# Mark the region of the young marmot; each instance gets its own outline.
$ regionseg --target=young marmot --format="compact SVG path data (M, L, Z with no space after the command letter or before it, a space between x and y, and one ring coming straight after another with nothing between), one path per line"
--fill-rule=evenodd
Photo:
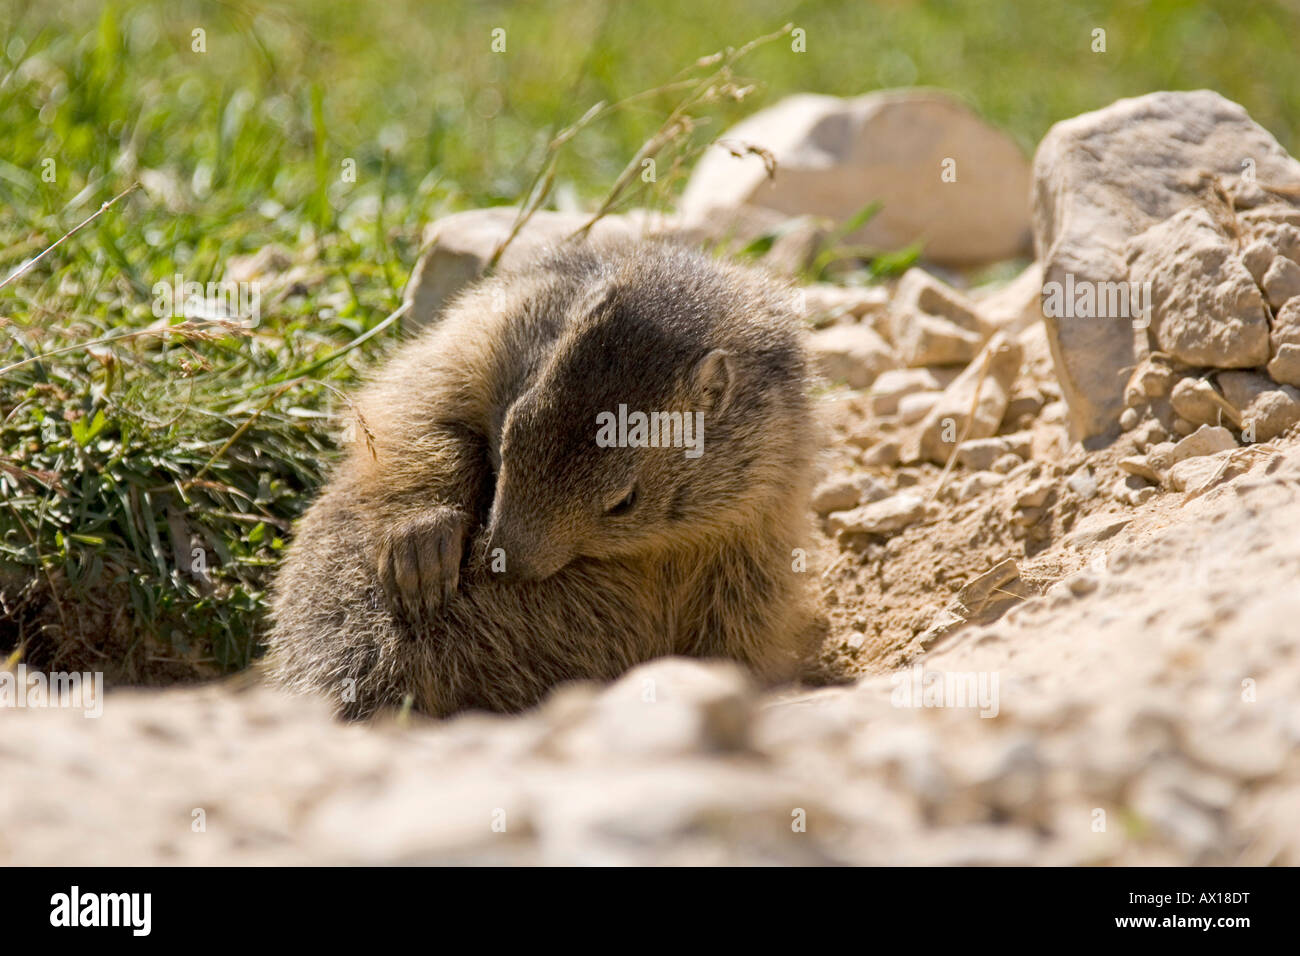
M402 347L358 399L367 429L303 519L276 582L267 669L281 685L331 695L343 716L362 717L410 697L415 709L436 716L470 707L509 712L529 707L562 680L612 678L643 661L668 654L733 658L770 683L793 678L815 632L802 565L814 429L807 393L807 359L788 290L752 271L667 245L564 249L479 283L460 296L436 325Z

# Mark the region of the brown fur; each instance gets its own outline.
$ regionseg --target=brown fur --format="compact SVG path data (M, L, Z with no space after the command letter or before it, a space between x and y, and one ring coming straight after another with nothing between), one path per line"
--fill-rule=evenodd
M485 280L458 298L439 323L407 344L382 368L358 401L375 446L361 439L303 519L276 582L268 668L284 686L330 694L345 716L361 717L411 696L416 709L437 716L472 707L508 712L528 707L565 679L611 679L640 662L669 654L732 657L770 683L794 677L813 631L804 573L794 570L795 549L807 548L806 510L814 437L807 390L807 359L786 290L756 273L666 245L647 244L601 250L584 247L551 254L520 270ZM596 447L598 413L628 411L704 411L703 454L689 460L679 448Z

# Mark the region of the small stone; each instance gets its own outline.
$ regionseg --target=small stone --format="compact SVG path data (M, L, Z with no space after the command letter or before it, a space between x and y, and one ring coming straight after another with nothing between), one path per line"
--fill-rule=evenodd
M877 416L892 416L897 414L900 400L906 396L917 392L940 391L948 382L929 368L900 368L887 370L881 373L871 386L868 397L870 410Z
M1073 492L1086 501L1096 496L1098 489L1096 480L1090 468L1083 466L1077 470L1067 478L1066 484Z
M1022 464L1023 460L1018 456L1009 452L998 457L991 465L991 470L996 473L1005 475L1009 474Z
M1176 462L1173 453L1175 446L1173 442L1165 441L1152 446L1147 453L1147 460L1152 469L1158 473L1166 471Z
M1300 386L1300 345L1292 344L1282 344L1276 351L1273 357L1268 364L1267 369L1271 378L1280 383L1295 386Z
M1172 448L1171 461L1175 464L1192 457L1211 455L1222 451L1236 449L1238 445L1229 429L1219 426L1203 425L1194 432L1181 440Z
M1036 509L1043 505L1052 491L1053 483L1047 479L1042 479L1031 485L1023 491L1017 499L1017 507L1024 509Z
M1179 380L1172 389L1171 402L1174 411L1183 418L1197 425L1219 425L1224 409L1224 402L1209 382L1198 378L1189 377Z
M1267 241L1257 240L1249 245L1242 253L1242 262L1258 284L1262 286L1264 276L1277 254L1276 250Z
M1024 353L1022 347L1000 331L992 337L982 351L941 394L941 398L925 417L915 438L915 453L906 455L909 459L924 458L939 464L944 464L952 453L952 443L963 437L974 439L994 436L1001 424L1009 400L1010 390L1020 370ZM974 422L969 420L974 406Z
M880 482L870 475L841 475L830 478L818 485L812 496L812 507L817 514L823 516L836 511L844 511L855 507L862 503L881 500L889 495L888 489Z
M1085 551L1089 550L1101 542L1111 538L1131 522L1132 516L1117 514L1098 514L1080 521L1076 526L1063 540L1063 546Z
M1121 459L1117 462L1119 468L1131 475L1152 482L1159 482L1159 476L1146 457L1140 456L1130 456Z
M1290 385L1283 385L1262 393L1253 400L1242 415L1243 434L1249 436L1250 441L1265 442L1284 434L1300 421L1300 390Z
M1135 428L1139 423L1139 416L1135 408L1127 407L1120 415L1119 421L1122 429L1127 432Z
M1096 591L1099 586L1099 581L1095 574L1088 571L1079 571L1067 578L1066 582L1071 594L1077 597L1085 596Z
M920 495L909 493L899 493L887 499L850 510L832 513L827 521L831 532L839 535L860 534L889 534L904 529L925 516L925 500Z
M901 454L901 443L895 439L885 439L877 443L865 451L860 457L861 465L868 467L891 467L899 462Z
M898 367L898 362L888 345L869 325L862 324L836 325L813 332L809 337L810 348L822 374L831 382L844 382L851 388L864 388L872 384L876 377L886 370Z
M1134 369L1125 388L1125 405L1131 407L1138 406L1148 399L1168 396L1175 380L1175 373L1167 361L1156 356L1146 356Z
M1262 284L1269 304L1276 310L1293 297L1300 296L1300 265L1281 256L1276 256L1263 277Z
M1189 492L1196 494L1202 493L1225 476L1225 469L1232 451L1222 451L1211 455L1188 458L1174 464L1168 474L1169 485L1175 490Z
M1270 340L1275 351L1282 345L1287 344L1300 345L1300 297L1289 299L1275 314L1270 335Z
M923 419L931 411L942 396L942 392L917 392L905 396L899 401L898 418L905 425L913 424Z
M1197 427L1196 424L1180 416L1175 416L1172 427L1175 435L1180 438L1185 437L1193 433Z
M959 504L977 497L987 491L997 487L1005 480L1004 476L990 471L978 471L966 479L957 491L956 500Z

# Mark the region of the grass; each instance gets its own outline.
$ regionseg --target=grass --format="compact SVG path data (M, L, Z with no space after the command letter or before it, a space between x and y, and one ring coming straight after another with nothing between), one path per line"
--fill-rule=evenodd
M690 2L670 0L654 5L591 3L121 3L0 0L0 280L8 276L135 182L142 184L0 289L0 655L20 649L32 664L105 670L113 681L152 681L212 675L244 667L256 654L269 573L335 449L337 396L401 336L403 317L393 318L425 223L449 210L532 199L544 207L599 209L603 199L666 203L697 152L731 122L793 90L848 94L912 83L950 88L1030 149L1052 122L1149 89L1211 87L1242 103L1288 147L1295 147L1300 116L1291 39L1300 33L1296 6L1220 0L1194 5L1085 2L1054 11L1039 3ZM155 316L155 285L178 274L202 284L222 278L233 261L261 252L261 320L254 326ZM757 48L738 66L758 87L739 99L712 62L680 73L699 58L775 30L788 21L806 32L806 53L781 40ZM625 175L646 143L658 144L663 174L654 194L638 196ZM714 89L670 122L691 90ZM1106 29L1107 53L1091 52L1093 29ZM504 28L505 52L491 50L495 28Z

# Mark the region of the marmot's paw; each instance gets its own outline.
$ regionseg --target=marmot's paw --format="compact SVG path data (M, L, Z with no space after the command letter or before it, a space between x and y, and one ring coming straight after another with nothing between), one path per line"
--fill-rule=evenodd
M410 621L418 621L437 613L451 598L457 587L468 521L464 514L452 508L441 508L422 516L408 520L384 532L378 554L379 578L391 606Z

